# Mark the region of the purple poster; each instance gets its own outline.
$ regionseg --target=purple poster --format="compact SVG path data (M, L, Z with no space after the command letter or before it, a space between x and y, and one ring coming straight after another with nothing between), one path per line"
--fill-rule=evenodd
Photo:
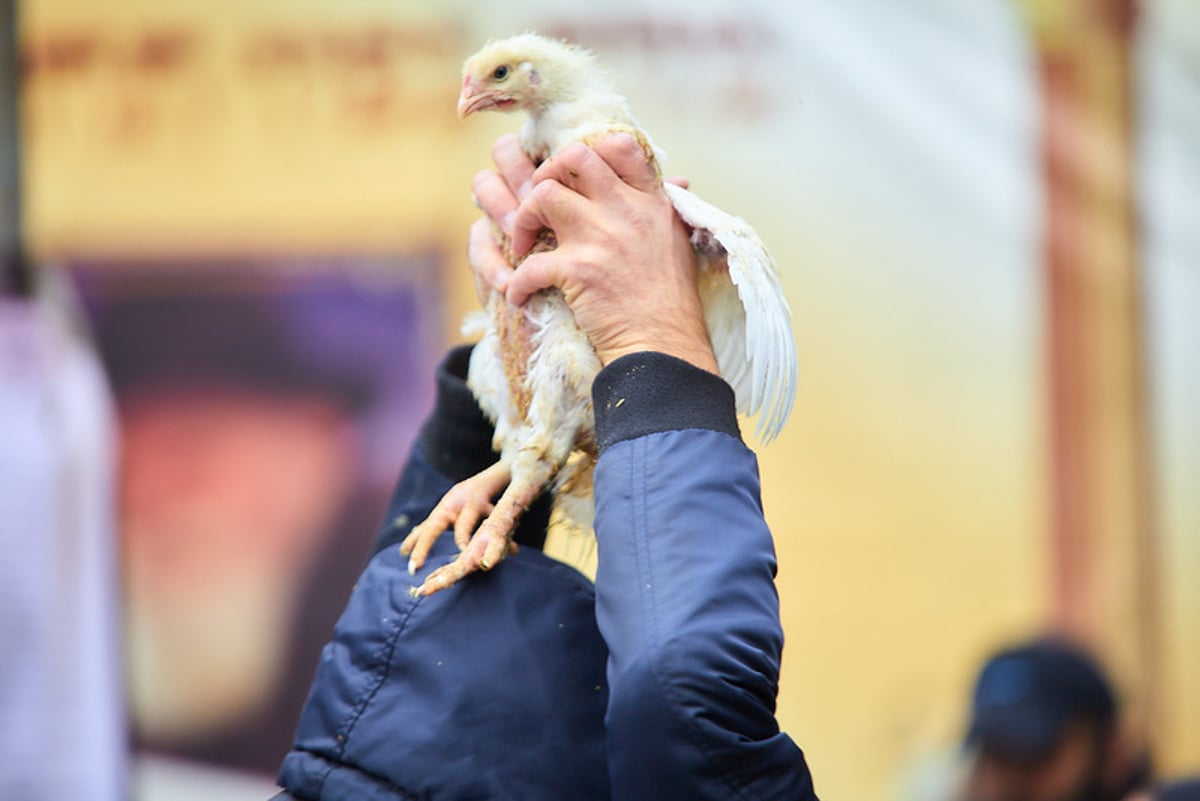
M436 255L365 259L227 260L199 263L80 263L73 268L117 402L120 426L120 536L129 705L138 748L272 775L287 749L314 667L369 549L394 480L433 397L432 379L441 339L441 304Z

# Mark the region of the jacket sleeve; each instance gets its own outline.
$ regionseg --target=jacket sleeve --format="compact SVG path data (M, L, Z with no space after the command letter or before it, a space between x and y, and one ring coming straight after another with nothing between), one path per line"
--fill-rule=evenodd
M774 714L782 646L772 538L763 517L756 460L739 437L732 389L718 377L663 354L639 353L615 361L599 374L593 388L600 455L595 478L596 518L599 558L596 587L598 625L610 652L607 670L610 698L606 716L609 770L615 798L764 799L816 799L803 753L778 727Z

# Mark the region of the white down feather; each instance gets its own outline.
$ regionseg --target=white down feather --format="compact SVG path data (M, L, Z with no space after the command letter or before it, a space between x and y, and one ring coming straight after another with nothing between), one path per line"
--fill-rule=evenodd
M734 390L739 412L749 415L760 414L755 434L766 443L777 437L785 424L795 400L797 377L797 363L790 322L790 312L773 258L756 232L742 219L729 214L704 201L688 190L672 184L663 185L681 219L694 229L692 240L701 262L701 297L709 333L720 372Z

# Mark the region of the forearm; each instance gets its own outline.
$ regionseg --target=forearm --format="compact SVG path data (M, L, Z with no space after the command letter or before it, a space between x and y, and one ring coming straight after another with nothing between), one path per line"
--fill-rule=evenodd
M610 650L608 732L610 768L615 797L812 798L811 782L800 750L778 730L774 712L782 644L772 538L762 515L755 458L739 439L731 389L717 377L659 354L637 354L612 364L597 380L594 395L602 454L596 472L596 528L600 549L596 583L598 624Z

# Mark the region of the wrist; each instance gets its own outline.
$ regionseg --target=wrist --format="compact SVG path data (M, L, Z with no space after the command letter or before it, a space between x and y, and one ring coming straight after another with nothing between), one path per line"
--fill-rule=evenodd
M664 332L654 336L642 336L616 345L603 352L597 351L602 365L606 366L620 358L634 353L649 352L660 353L683 361L693 366L719 376L719 370L713 350L706 331L699 335L671 332Z
M648 352L658 353L678 359L715 375L720 375L716 360L711 348L702 348L682 346L675 346L668 344L646 342L631 345L600 356L601 364L605 366L625 356L637 353Z

